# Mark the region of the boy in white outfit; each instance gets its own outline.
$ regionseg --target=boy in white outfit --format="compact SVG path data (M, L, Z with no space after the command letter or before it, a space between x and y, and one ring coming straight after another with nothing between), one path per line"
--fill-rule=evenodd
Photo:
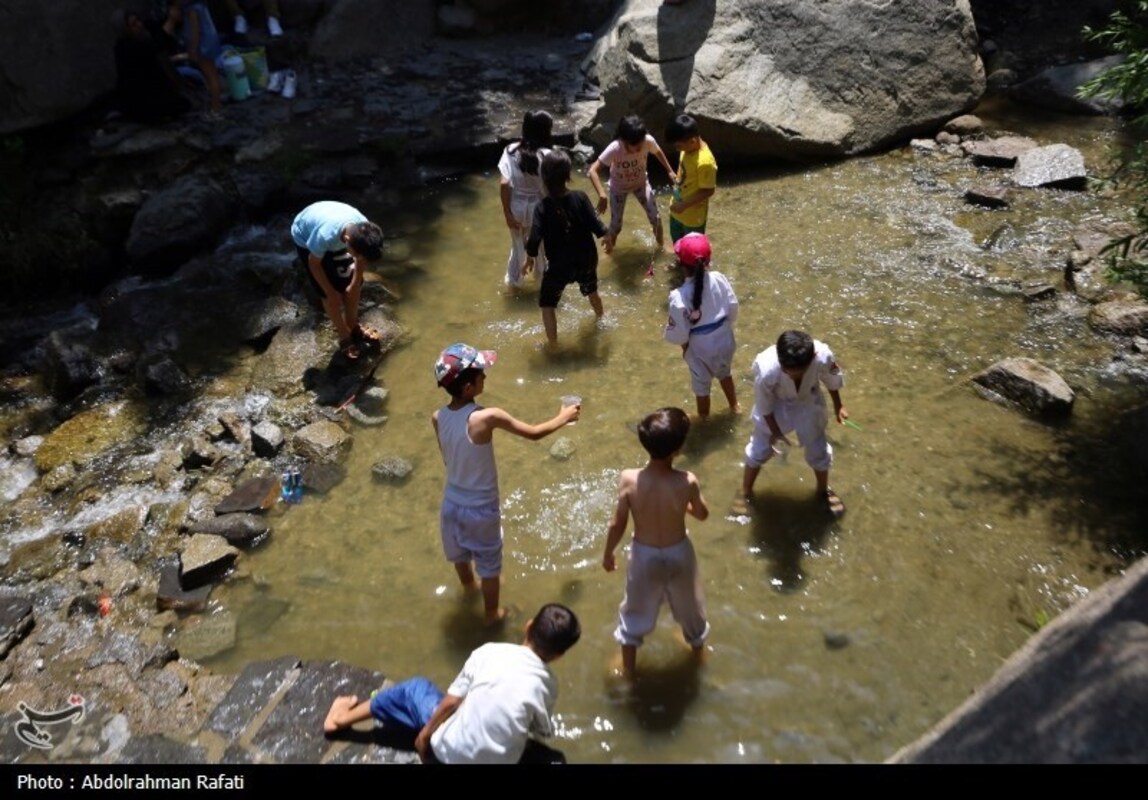
M632 680L636 669L636 653L645 636L655 628L662 601L667 600L686 641L700 659L709 630L703 592L695 552L685 526L686 513L701 521L708 517L708 509L694 473L673 468L673 461L684 445L690 426L689 416L679 408L662 408L644 418L638 428L639 439L651 458L645 468L623 470L619 480L618 502L608 530L603 566L608 573L616 569L614 552L625 533L630 515L634 520L634 532L626 574L625 592L614 637L621 646L623 676Z
M456 343L440 353L435 365L436 382L451 396L451 401L433 413L431 420L446 468L446 482L440 515L441 537L445 556L455 567L464 588L474 588L476 571L481 584L486 624L494 624L505 618L507 611L499 605L503 541L498 480L492 442L494 430L501 429L530 440L538 440L579 418L580 405L563 406L554 418L539 424L522 422L500 408L482 408L474 400L485 388L485 370L495 362L496 354L492 351L479 351L463 343Z
M802 331L791 330L783 333L774 345L759 354L753 364L755 402L752 413L754 431L745 449L745 462L741 497L735 502L734 513L747 514L754 483L763 465L779 452L778 444L792 445L786 434L795 432L804 451L806 461L814 471L818 496L824 498L831 514L839 519L845 512L844 504L827 482L832 462L832 449L826 437L828 414L821 385L827 390L831 398L837 422L842 424L849 417L840 395L845 376L828 346Z
M653 136L648 133L642 120L637 115L630 115L619 121L615 138L588 168L588 176L598 195L597 212L602 215L607 209L607 199L598 173L601 165L609 168L608 188L611 217L604 248L606 253L611 252L621 231L627 197L633 193L645 211L659 248L663 247L664 233L655 195L648 180L647 167L648 155L654 155L670 177L676 175L667 158Z

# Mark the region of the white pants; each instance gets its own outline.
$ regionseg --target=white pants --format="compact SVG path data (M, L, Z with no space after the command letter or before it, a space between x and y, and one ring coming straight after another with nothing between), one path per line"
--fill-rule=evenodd
M524 281L523 269L527 257L526 242L532 226L534 210L541 200L541 196L512 194L510 206L512 215L521 227L510 230L512 245L507 264L506 283L511 286L520 287ZM540 246L535 266L535 273L540 276L545 272L547 263L543 245Z
M832 448L826 437L828 414L822 394L818 393L817 401L810 404L786 403L775 406L774 415L782 434L796 433L808 466L817 471L828 471L832 464ZM760 467L770 460L775 454L770 444L771 432L764 420L759 418L755 409L755 428L745 449L746 465L752 467Z
M655 547L632 541L627 566L625 592L619 611L619 622L613 637L620 645L640 646L645 638L655 627L663 598L668 601L675 621L680 625L685 639L691 646L700 646L709 635L709 625L706 619L705 602L693 544L688 537L676 544L666 547Z

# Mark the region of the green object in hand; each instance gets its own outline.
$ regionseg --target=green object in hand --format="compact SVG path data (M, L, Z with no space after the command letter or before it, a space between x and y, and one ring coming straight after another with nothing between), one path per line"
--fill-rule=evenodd
M859 431L863 431L863 428L858 424L854 422L850 419L846 418L843 422L843 424L855 430Z

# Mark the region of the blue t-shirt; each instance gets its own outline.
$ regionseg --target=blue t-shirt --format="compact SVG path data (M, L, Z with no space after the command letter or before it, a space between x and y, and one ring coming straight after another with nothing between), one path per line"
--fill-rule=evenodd
M297 246L306 248L309 252L320 258L329 252L338 252L346 249L346 245L341 238L344 228L348 225L369 221L364 215L352 206L336 201L322 201L311 204L304 209L295 217L291 229L292 238Z
M222 53L222 42L216 29L210 12L204 2L185 2L182 7L183 19L181 26L181 38L185 47L188 47L192 38L188 27L190 23L188 18L189 12L194 10L198 21L199 41L199 52L191 55L213 60L217 60Z

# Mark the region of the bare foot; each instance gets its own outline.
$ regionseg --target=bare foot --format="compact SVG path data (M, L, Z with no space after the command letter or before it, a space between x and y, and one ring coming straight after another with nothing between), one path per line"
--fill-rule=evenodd
M347 727L346 723L342 722L347 712L360 702L356 696L353 695L349 696L339 696L333 702L323 724L324 733L330 734Z
M748 516L751 511L751 500L750 496L743 493L738 493L732 502L730 508L730 514L733 516Z
M496 626L513 619L517 617L519 610L516 606L512 605L507 607L501 607L493 612L486 612L484 615L484 627L490 627Z
M735 403L734 405L730 406L730 413L736 415L741 414L741 409L740 404Z
M610 659L609 668L610 674L615 677L619 678L628 683L633 683L636 678L635 669L626 665L625 660L622 654L618 652Z

